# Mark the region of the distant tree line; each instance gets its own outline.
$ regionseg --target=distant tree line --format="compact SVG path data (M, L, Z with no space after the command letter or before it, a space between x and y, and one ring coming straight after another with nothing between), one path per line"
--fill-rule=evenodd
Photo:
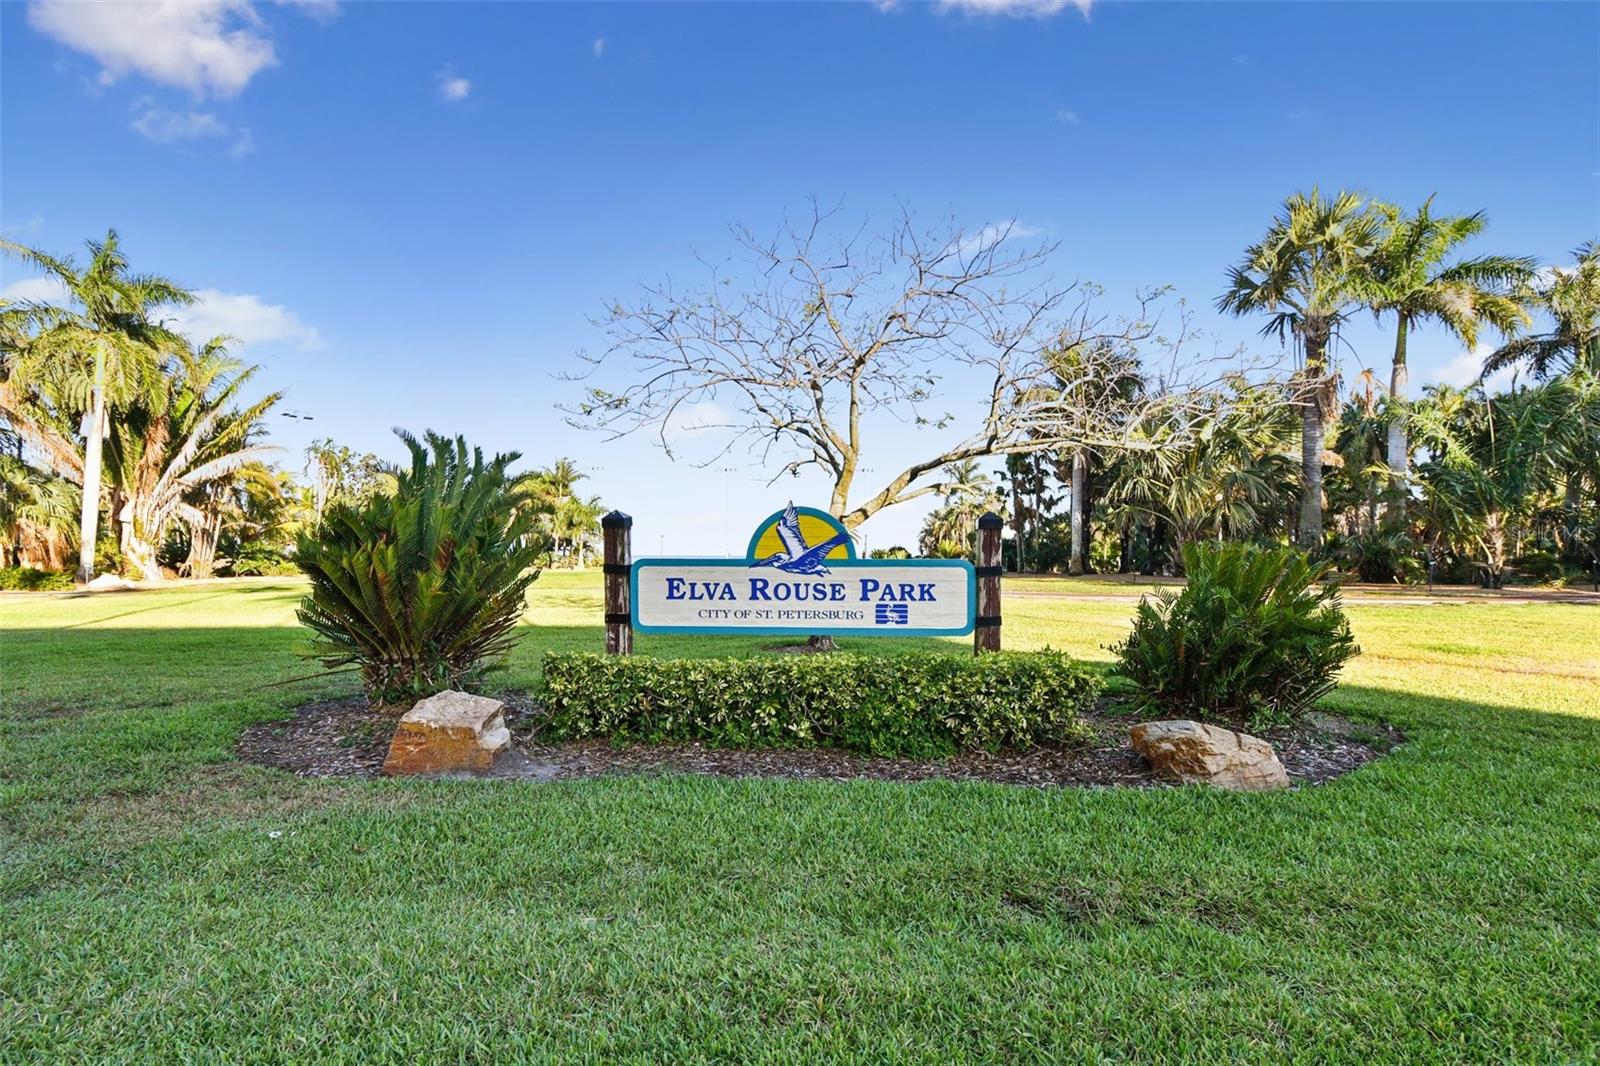
M1483 214L1438 215L1429 200L1413 211L1345 190L1329 196L1315 189L1292 197L1228 274L1219 310L1254 317L1293 359L1286 373L1258 354L1199 355L1187 315L1154 289L1126 317L1102 313L1094 285L1054 285L1041 273L1050 247L1013 251L1010 226L922 230L906 215L879 233L824 237L835 216L819 210L770 239L735 230L746 261L715 264L705 287L651 286L633 303L614 301L600 321L614 342L584 373L623 359L632 383L617 391L591 384L570 418L613 437L648 430L671 453L674 418L705 401L727 411L721 457L742 446L777 477L818 469L831 481L831 509L850 529L884 508L922 497L937 498L916 545L922 555L969 555L977 516L991 509L1009 518L1009 565L1032 570L1174 572L1186 545L1203 539L1294 543L1371 580L1409 580L1428 574L1497 586L1513 564L1542 580L1594 566L1600 549L1600 251L1585 243L1567 263L1541 265L1530 257L1462 254L1487 225ZM1432 325L1469 348L1496 338L1477 383L1465 390L1434 385L1411 397L1407 352L1412 332ZM1347 383L1336 371L1347 322L1366 314L1394 329L1387 383L1366 371ZM873 429L887 418L928 437L926 456L859 490ZM968 415L941 410L940 378L956 372L980 386ZM1518 371L1510 391L1491 396L1483 381L1505 367ZM989 475L981 460L997 458L1005 465Z
M233 338L220 336L197 342L169 327L166 315L195 301L193 292L168 279L132 270L115 231L89 243L84 262L3 241L0 250L59 283L64 300L0 300L0 565L52 571L72 566L81 582L104 569L151 581L169 574L198 577L295 572L289 556L299 531L318 527L329 508L394 490L394 467L375 456L323 439L306 448L303 470L286 470L276 462L282 450L268 444L268 416L284 399L279 391L248 400L244 394L259 369L230 355ZM556 565L584 565L598 535L599 500L574 491L584 476L566 459L521 476L531 489L522 505L534 512Z

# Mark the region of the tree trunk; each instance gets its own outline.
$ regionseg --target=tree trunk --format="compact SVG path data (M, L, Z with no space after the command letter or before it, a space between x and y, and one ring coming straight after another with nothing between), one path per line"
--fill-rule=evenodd
M215 572L215 558L220 529L220 517L208 514L203 522L190 524L190 549L184 565L184 571L190 578L211 578Z
M158 548L130 528L130 532L123 546L124 562L129 571L144 581L155 582L164 580L157 557Z
M1016 540L1015 549L1016 567L1018 574L1026 571L1026 528L1023 498L1017 476L1013 476L1012 481L1013 524Z
M1071 501L1070 524L1071 541L1069 567L1069 574L1078 575L1084 573L1085 537L1085 499L1088 461L1086 451L1079 449L1072 455L1071 482Z
M1314 551L1321 545L1323 526L1322 491L1322 472L1323 426L1321 413L1317 402L1314 398L1302 404L1302 494L1299 513L1297 541L1302 550Z
M1581 495L1583 479L1582 471L1572 469L1568 472L1564 488L1563 511L1561 538L1561 555L1565 560L1582 562L1582 540L1580 531Z
M1390 386L1390 417L1387 434L1386 463L1394 473L1390 518L1403 520L1405 500L1408 494L1406 483L1409 470L1409 450L1408 435L1403 407L1408 391L1407 347L1408 321L1403 315L1398 323Z
M1302 494L1300 505L1297 542L1304 551L1313 552L1321 547L1323 537L1322 464L1324 429L1320 398L1326 372L1325 348L1327 341L1326 333L1314 328L1307 330L1304 338L1306 357L1301 403L1302 427Z
M1506 558L1506 532L1502 514L1498 512L1490 512L1487 517L1484 542L1486 559L1485 574L1485 588L1498 589L1502 587Z
M1085 575L1095 573L1092 560L1094 514L1097 500L1093 492L1093 461L1091 456L1086 462L1087 471L1085 479L1085 486L1083 512L1083 524L1084 530L1083 549L1081 555L1082 571Z
M80 541L79 564L75 580L80 584L86 584L94 578L102 468L102 449L106 423L106 402L103 385L103 351L97 348L95 370L96 383L92 396L89 430L86 436L82 504L80 518Z
M1367 533L1372 534L1377 531L1380 511L1379 496L1380 489L1376 479L1363 478L1367 486L1366 517ZM1368 460L1370 465L1377 465L1382 457L1378 454L1378 445L1373 442Z

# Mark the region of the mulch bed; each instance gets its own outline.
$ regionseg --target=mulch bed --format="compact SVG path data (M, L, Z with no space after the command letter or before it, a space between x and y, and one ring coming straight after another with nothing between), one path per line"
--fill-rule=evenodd
M1029 786L1148 787L1166 785L1130 747L1127 729L1138 720L1119 713L1119 705L1107 700L1088 718L1096 733L1083 747L1035 749L1027 752L969 753L938 761L879 758L833 749L715 749L692 743L614 746L604 740L548 743L538 740L539 711L523 697L503 693L515 749L500 758L492 777L565 781L611 774L678 772L731 777L766 777L817 780L979 780ZM313 702L298 708L292 720L251 726L243 734L236 750L243 759L307 776L378 776L396 717L371 709L362 698ZM1330 715L1314 714L1297 727L1261 732L1274 746L1294 786L1316 785L1340 776L1383 755L1405 738L1392 727L1353 723Z

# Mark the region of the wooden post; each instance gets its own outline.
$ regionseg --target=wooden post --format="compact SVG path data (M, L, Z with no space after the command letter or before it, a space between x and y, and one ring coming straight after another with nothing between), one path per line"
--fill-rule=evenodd
M612 511L601 519L604 541L603 558L606 653L610 655L631 655L633 651L633 634L630 609L631 539L632 517L619 511Z
M974 643L975 654L1000 650L1002 550L1002 518L991 512L980 517L978 521L976 574L977 578L977 598Z

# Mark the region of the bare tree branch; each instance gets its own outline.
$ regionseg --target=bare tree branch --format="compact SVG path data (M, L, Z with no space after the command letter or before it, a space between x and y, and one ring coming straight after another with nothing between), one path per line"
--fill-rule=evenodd
M684 412L720 398L737 410L722 424L695 428L723 430L723 443L708 465L742 447L764 465L782 460L774 479L816 467L832 481L830 509L852 529L881 509L939 490L938 471L963 459L1064 448L1116 449L1148 446L1153 415L1182 426L1186 412L1206 405L1227 376L1243 370L1238 353L1195 358L1187 309L1170 309L1167 289L1139 293L1132 316L1114 316L1095 309L1101 290L1087 283L1053 284L1044 271L1054 245L1023 246L1010 222L971 232L954 225L926 233L904 212L877 235L861 229L830 242L838 213L813 206L803 223L786 220L774 237L763 239L743 227L733 231L744 262L712 266L706 287L681 293L670 281L645 288L634 304L615 303L598 322L612 342L576 379L585 379L608 360L624 360L634 380L619 393L589 386L581 403L563 408L574 425L600 431L610 439L649 430L669 455ZM952 370L980 380L979 424L966 436L893 474L852 508L851 498L864 450L864 418L886 414L908 425L944 429L960 420L953 414L931 415L942 373ZM1133 366L1141 388L1128 388ZM1164 315L1176 329L1162 332Z

